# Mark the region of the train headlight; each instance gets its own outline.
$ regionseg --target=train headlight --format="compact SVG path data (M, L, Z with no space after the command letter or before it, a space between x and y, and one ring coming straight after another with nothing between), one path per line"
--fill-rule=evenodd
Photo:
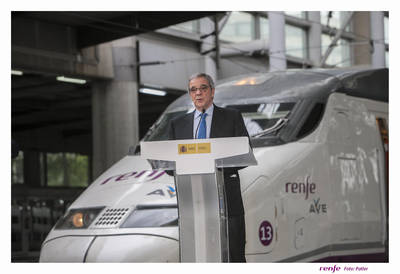
M153 227L157 227L178 226L178 210L176 206L172 207L139 206L131 213L120 227L123 228L130 228Z
M72 217L72 223L75 228L82 228L84 225L84 217L83 213L79 212L75 213Z
M71 209L68 213L67 215L66 215L58 221L55 227L55 229L83 229L88 228L98 215L104 208L105 207L98 207L94 208L89 208Z

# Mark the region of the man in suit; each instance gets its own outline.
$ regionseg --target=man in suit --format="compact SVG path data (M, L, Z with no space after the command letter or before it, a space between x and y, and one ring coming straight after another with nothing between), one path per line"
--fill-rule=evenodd
M215 90L213 79L208 75L204 73L198 73L189 78L189 85L188 83L189 94L195 107L195 111L176 118L171 121L169 132L169 139L173 140L199 138L214 138L248 136L248 134L241 114L238 110L218 107L213 102ZM236 168L225 168L224 173L225 191L226 195L228 212L229 242L229 256L231 262L246 262L244 251L245 249L245 227L243 203L242 201L239 176Z

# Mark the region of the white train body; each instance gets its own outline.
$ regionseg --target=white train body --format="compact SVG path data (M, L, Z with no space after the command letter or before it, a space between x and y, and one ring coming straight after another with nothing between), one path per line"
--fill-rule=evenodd
M360 260L387 261L387 144L384 130L377 121L388 123L388 103L381 100L362 98L351 93L329 92L325 97L319 120L313 121L304 134L298 133L313 113L306 111L311 106L295 104L287 116L290 121L292 113L304 111L306 118L299 114L292 127L289 121L285 128L281 129L271 140L251 142L258 165L245 168L239 171L246 220L246 258L248 262L309 261L356 261ZM92 183L70 207L67 213L52 230L43 243L40 258L40 262L179 262L179 236L177 224L176 198L173 177L160 170L152 170L148 162L139 155L128 155L118 162ZM266 102L287 102L287 98L305 97L301 94L283 89L276 94L250 98L218 97L218 86L215 100L217 105L247 105L257 106ZM68 222L73 214L84 210L92 217L87 227L75 228ZM165 114L188 110L190 106L187 99L179 99L166 110ZM251 136L251 121L257 121L257 113L242 112ZM357 70L353 81L361 75ZM334 78L339 78L339 72L334 72ZM294 130L299 137L292 138ZM279 111L274 111L274 115L279 117ZM320 82L315 84L317 89Z
M268 261L316 260L328 257L369 253L383 253L386 239L386 221L384 187L384 155L380 133L377 130L374 113L370 109L383 114L387 108L383 103L372 102L340 94L335 94L330 96L323 120L314 132L300 141L280 146L254 150L259 166L246 168L241 174L244 203L246 211L247 244L246 248L247 260L251 262ZM274 231L273 236L275 240L266 246L260 244L258 227L265 220L269 221ZM343 127L341 117L345 112L349 127Z

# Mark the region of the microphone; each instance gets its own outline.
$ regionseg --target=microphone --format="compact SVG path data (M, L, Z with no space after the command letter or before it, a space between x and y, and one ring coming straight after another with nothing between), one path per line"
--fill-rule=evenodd
M205 111L205 110L203 107L201 117L196 129L195 136L194 140L195 139L197 139L197 135L199 127L200 124L202 119L203 119Z

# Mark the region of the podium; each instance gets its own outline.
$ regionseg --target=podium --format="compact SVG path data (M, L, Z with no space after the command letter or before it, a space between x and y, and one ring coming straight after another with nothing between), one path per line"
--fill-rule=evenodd
M180 262L229 262L228 216L224 186L223 168L232 167L242 167L258 164L249 145L249 139L245 137L232 137L230 138L194 139L167 141L141 142L141 156L149 160L153 169L174 170L179 218L179 228Z

